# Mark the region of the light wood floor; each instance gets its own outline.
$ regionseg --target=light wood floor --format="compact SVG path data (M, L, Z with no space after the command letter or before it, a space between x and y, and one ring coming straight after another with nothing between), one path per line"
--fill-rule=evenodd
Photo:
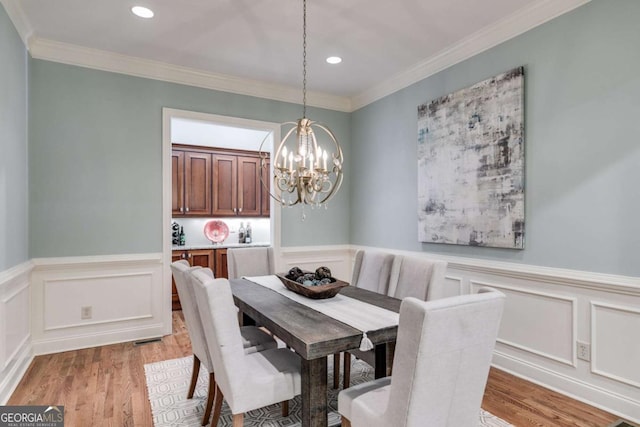
M152 426L150 406L147 399L143 365L149 363L191 355L190 344L182 313L178 311L173 316L173 334L163 338L161 342L138 345L126 343L40 356L36 357L8 403L12 405L65 405L65 426L69 427L100 426L132 426L141 427ZM588 426L601 427L611 425L618 417L571 399L493 368L490 375L482 407L516 426Z

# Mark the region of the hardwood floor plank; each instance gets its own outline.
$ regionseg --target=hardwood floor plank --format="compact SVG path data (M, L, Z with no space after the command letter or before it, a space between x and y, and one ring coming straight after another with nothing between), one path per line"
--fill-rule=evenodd
M173 314L173 334L163 337L161 341L138 345L131 342L35 357L10 399L8 405L65 405L65 421L68 426L121 426L149 427L153 425L144 372L145 364L192 355L191 346L182 313L176 310ZM483 401L483 408L518 427L538 426L543 427L604 427L614 422L618 417L509 374L492 367Z

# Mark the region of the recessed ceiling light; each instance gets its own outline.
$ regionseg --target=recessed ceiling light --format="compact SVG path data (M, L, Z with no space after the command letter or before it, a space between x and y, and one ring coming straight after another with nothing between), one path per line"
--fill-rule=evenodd
M132 13L142 18L151 18L154 16L154 12L151 10L145 7L139 6L135 6L131 8Z
M337 56L331 56L326 59L326 61L327 63L332 64L338 64L342 62L342 58Z

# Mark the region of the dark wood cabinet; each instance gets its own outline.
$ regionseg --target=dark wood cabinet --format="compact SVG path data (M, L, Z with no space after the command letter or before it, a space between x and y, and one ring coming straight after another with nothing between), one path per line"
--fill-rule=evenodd
M271 197L269 191L266 190L261 182L259 182L261 193L261 216L270 217L270 209ZM264 160L266 167L260 169L262 174L262 180L267 186L270 190L271 177L270 170L270 161L268 158Z
M215 252L216 271L215 278L228 278L227 257L227 249L216 249Z
M172 217L201 216L228 217L238 216L251 217L270 217L269 192L263 188L261 177L270 183L269 174L261 168L261 158L257 152L236 150L216 149L175 144L172 153ZM268 168L269 160L267 156L266 162Z
M260 157L252 157L238 156L238 216L261 216L261 190L260 167Z
M237 156L224 154L213 154L213 206L212 215L219 216L236 216L238 213L238 182L237 178L238 162Z
M172 250L172 262L182 259L187 260L191 266L199 266L211 269L216 277L215 266L215 251L210 249L196 249L192 250ZM181 307L179 298L173 277L172 278L172 310L180 310ZM226 261L225 263L225 272L226 270Z
M250 217L269 216L271 211L262 209L263 203L263 191L261 180L261 160L257 153L246 152L243 156L224 152L213 153L213 205L212 216L239 216Z
M207 153L179 150L172 150L172 216L203 216L210 215L212 203L211 196L212 165L211 154Z

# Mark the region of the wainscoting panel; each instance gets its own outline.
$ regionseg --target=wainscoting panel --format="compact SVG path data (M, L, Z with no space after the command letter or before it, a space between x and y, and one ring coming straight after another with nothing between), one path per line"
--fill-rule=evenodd
M463 279L459 277L447 275L446 274L445 279L444 293L445 297L450 297L462 295L468 293L465 288Z
M480 287L491 287L503 292L507 298L497 342L555 361L576 367L576 329L577 306L576 299L552 294L487 282L471 281L472 294Z
M56 279L44 280L44 331L102 323L147 318L152 317L153 285L153 271L139 273L123 274L114 274L102 276L91 276ZM119 299L115 305L113 299L114 295L127 296ZM83 309L90 311L90 315L83 316Z
M34 352L41 354L162 336L166 328L169 293L163 283L162 254L130 255L45 259L36 259L32 279L34 313L32 319Z
M633 307L629 306L610 304L591 301L591 336L592 350L591 354L592 362L591 368L592 372L614 380L622 382L638 388L638 396L640 396L640 306ZM636 361L630 364L629 361Z
M27 262L0 273L0 405L5 404L26 370L32 358L30 322L30 286L29 277L32 267L31 262Z
M450 296L475 292L482 286L494 287L504 293L507 297L500 330L494 353L493 366L618 415L633 422L640 423L640 315L640 278L561 269L479 259L465 258L418 252L401 251L382 248L352 247L352 253L359 249L381 250L404 256L422 256L449 262L444 285ZM577 343L588 345L592 351L583 358L578 358Z

